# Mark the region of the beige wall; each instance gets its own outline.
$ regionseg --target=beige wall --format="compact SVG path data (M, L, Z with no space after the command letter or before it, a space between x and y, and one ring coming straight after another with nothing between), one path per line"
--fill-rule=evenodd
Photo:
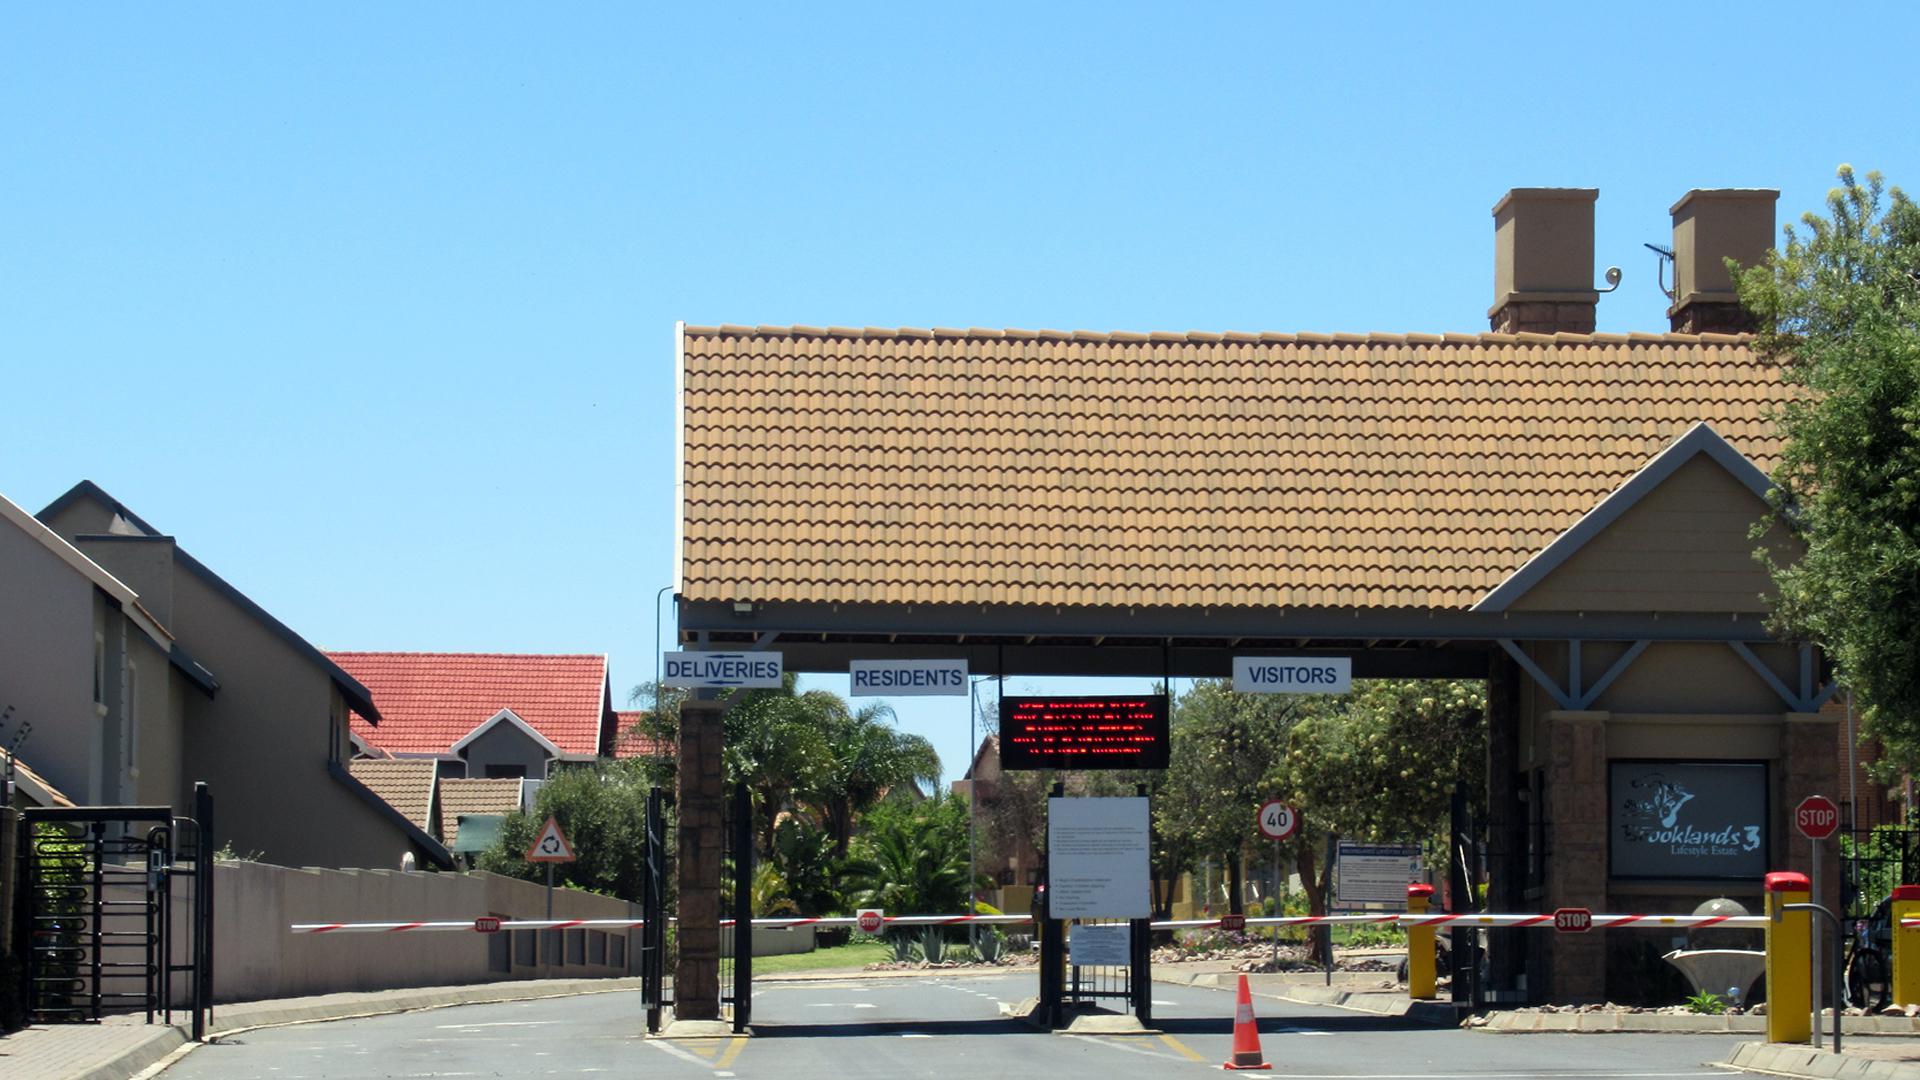
M0 622L0 710L11 704L15 711L2 738L9 738L23 723L33 724L32 734L20 748L21 757L67 795L81 801L98 782L91 753L102 724L93 700L93 663L95 630L107 636L111 623L125 620L108 606L91 581L28 534L6 522L0 525Z
M1762 500L1707 455L1697 455L1511 605L1514 611L1640 611L1765 613L1770 584L1763 566L1751 556L1758 543L1748 538L1750 528L1770 511ZM1785 545L1776 529L1771 544Z
M398 867L405 852L423 855L402 827L328 772L329 756L343 764L350 756L348 739L343 706L330 676L314 658L280 636L197 573L183 565L170 544L155 540L88 540L88 551L111 572L151 579L169 567L168 625L184 647L220 681L216 697L186 693L180 729L181 765L177 776L160 775L149 789L143 767L141 794L171 785L175 806L185 809L193 781L208 781L216 802L216 841L285 865ZM89 499L76 500L47 524L65 537L105 532L112 515ZM160 749L142 738L141 757Z

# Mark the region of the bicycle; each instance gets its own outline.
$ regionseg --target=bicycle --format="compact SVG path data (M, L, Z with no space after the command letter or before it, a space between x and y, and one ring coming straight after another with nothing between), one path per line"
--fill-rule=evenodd
M1881 901L1868 918L1852 920L1844 955L1845 987L1849 1005L1873 1012L1884 1010L1891 1001L1891 982L1888 950L1891 945L1890 901Z

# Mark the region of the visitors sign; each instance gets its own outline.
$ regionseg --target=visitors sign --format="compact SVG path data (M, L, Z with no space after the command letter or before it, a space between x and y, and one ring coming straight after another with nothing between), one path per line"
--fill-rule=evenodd
M1148 799L1139 797L1053 798L1048 799L1049 914L1054 919L1091 918L1146 918L1150 916L1150 833Z
M849 663L850 695L856 697L874 696L895 697L938 696L966 696L968 692L968 662L964 659L919 659L915 660L854 660Z
M1237 657L1233 658L1233 689L1240 693L1273 694L1344 694L1351 691L1352 661L1350 657Z
M1163 769L1169 765L1168 698L1164 695L1133 695L1116 697L1002 697L1001 703L1000 752L1003 770L1072 769Z
M664 653L663 684L670 687L689 688L740 688L777 689L783 684L783 654L778 652L727 652L675 651Z
M1795 809L1795 825L1802 834L1812 840L1823 840L1832 836L1839 826L1839 809L1830 799L1821 795L1808 796Z

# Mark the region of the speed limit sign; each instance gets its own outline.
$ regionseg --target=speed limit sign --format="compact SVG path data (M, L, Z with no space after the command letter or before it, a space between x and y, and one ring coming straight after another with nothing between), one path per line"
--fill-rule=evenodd
M1275 840L1285 840L1297 832L1299 825L1299 815L1295 809L1277 800L1272 800L1263 804L1259 809L1257 819L1259 828L1264 835Z

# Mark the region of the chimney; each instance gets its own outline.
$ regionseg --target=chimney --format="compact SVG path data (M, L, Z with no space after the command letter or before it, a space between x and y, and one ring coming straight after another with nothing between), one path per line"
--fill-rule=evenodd
M1772 247L1777 189L1694 189L1670 208L1673 232L1674 272L1673 303L1668 312L1672 331L1682 333L1731 333L1752 331L1752 318L1741 306L1724 260L1731 258L1744 267L1758 264Z
M1496 230L1494 306L1488 311L1492 331L1499 333L1593 333L1599 292L1593 287L1594 247L1594 205L1599 191L1589 188L1514 188L1493 207Z

